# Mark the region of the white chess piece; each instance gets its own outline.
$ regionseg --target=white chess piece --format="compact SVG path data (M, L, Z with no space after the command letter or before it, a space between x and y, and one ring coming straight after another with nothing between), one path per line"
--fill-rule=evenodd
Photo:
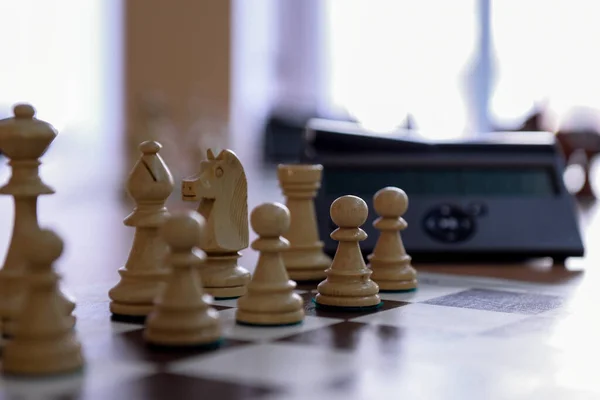
M402 241L400 232L408 226L402 215L408 210L408 197L404 191L395 187L387 187L378 191L374 196L373 203L375 210L380 217L376 219L373 226L381 232L373 252L369 257L370 267L373 272L371 277L379 286L381 291L405 291L417 289L417 274L411 263L411 258L407 253Z
M331 205L330 214L333 221L339 228L332 232L331 237L339 242L337 250L330 268L326 270L327 278L317 286L318 293L315 299L316 305L350 308L378 307L381 303L378 285L370 279L372 271L366 267L360 248L359 242L366 239L368 235L359 227L365 223L368 216L368 208L364 200L356 196L347 195L338 198Z
M205 294L199 272L206 256L204 252L195 247L200 242L205 222L203 217L195 211L173 213L161 228L163 237L170 249L170 253L167 258L167 262L171 268L171 272L164 288L157 297L153 311L149 314L146 320L145 339L149 343L166 346L210 346L218 344L221 338L221 327L217 311L210 306L211 297Z
M236 320L241 323L257 325L285 325L301 323L304 319L303 299L293 291L296 287L296 282L290 280L283 261L282 252L289 248L289 242L281 236L290 228L290 212L284 205L277 203L266 203L258 206L251 212L251 222L252 228L260 237L252 243L252 248L261 252L252 279L247 288L247 293L238 300L236 315Z

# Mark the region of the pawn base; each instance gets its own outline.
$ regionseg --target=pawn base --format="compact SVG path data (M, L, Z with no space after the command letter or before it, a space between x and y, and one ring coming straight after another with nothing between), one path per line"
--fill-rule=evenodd
M283 313L259 313L243 310L238 308L236 314L236 322L240 324L260 326L279 326L296 325L302 323L305 317L304 310L300 309L295 311Z
M321 281L327 277L325 270L331 266L332 259L322 252L322 246L318 245L307 248L294 248L294 245L282 255L290 279L299 282Z
M262 324L252 323L236 320L236 323L240 325L246 326L257 327L280 327L297 326L302 324L304 320L302 320L295 322L280 324L275 323L271 324Z
M200 271L200 276L205 292L217 300L226 299L234 299L243 296L246 292L246 288L251 279L251 275L249 271L237 264L237 260L241 257L238 253L228 254L212 254L207 251L207 257L205 262Z
M23 343L13 342L7 345L4 350L3 357L3 373L8 375L33 376L56 375L75 372L81 370L84 365L83 357L80 345L69 341L69 339L63 339L66 341L57 345L53 343L47 343L32 345L28 342Z
M110 312L118 318L122 317L125 319L130 318L133 320L144 320L149 313L153 310L154 306L151 304L129 304L121 303L116 301L112 301L109 306Z
M391 281L375 281L379 286L381 292L409 292L414 291L418 288L418 283L416 279L411 280Z
M148 344L161 345L167 347L190 347L208 345L221 339L222 335L220 323L218 316L217 311L211 308L205 309L201 309L193 313L187 313L183 310L168 309L172 314L161 311L162 305L159 303L157 311L149 315L145 324L145 329L143 333L143 337Z
M378 309L383 306L384 301L380 301L378 304L367 306L341 306L329 305L320 303L313 297L312 301L318 309L337 311L355 312L359 312L370 311Z
M336 297L324 295L320 293L315 296L314 300L315 304L322 306L330 306L340 308L349 309L353 308L362 309L366 308L375 307L381 304L381 300L379 295L375 295L360 297Z
M417 291L417 288L411 288L413 289L408 289L390 290L382 290L379 292L384 293L391 293L389 294L398 293L408 293Z
M108 294L111 301L109 306L111 314L138 319L144 319L154 308L154 300L160 292L166 279L170 273L166 270L146 271L132 271L123 267L118 271L122 279L113 287L109 290Z
M149 327L144 332L144 340L150 345L164 347L202 347L209 346L209 347L222 340L221 335L216 332L204 334L200 333L192 332L182 334L182 333L171 331L156 331Z

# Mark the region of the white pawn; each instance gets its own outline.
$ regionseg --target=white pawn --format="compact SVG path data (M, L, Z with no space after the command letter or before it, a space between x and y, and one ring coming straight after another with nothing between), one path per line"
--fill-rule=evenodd
M167 261L171 268L171 272L165 286L156 299L154 308L146 319L145 340L152 344L166 346L212 346L218 344L221 338L221 328L218 314L216 310L210 306L211 297L204 293L200 276L198 269L203 265L206 256L204 252L195 247L201 240L205 222L204 218L198 213L193 211L175 213L168 219L162 227L162 236L170 248L170 252Z
M63 242L60 237L50 230L43 229L36 232L29 237L31 245L35 250L26 254L29 267L28 286L21 318L16 328L13 339L8 342L3 353L3 371L8 374L23 375L45 375L69 372L81 368L84 362L80 343L76 338L72 319L65 315L65 303L58 289L58 277L52 266L63 252Z
M395 187L387 187L378 191L374 196L373 202L375 210L380 217L375 220L373 226L381 232L373 252L369 257L370 267L373 272L371 277L379 286L381 291L411 291L417 288L416 270L411 265L411 258L405 250L401 237L400 232L407 228L407 223L402 217L408 208L408 197L404 191Z
M251 214L251 227L260 237L252 243L252 248L261 252L251 281L248 285L246 294L238 299L236 315L237 322L250 325L277 326L301 323L304 319L303 299L295 292L296 282L290 280L282 258L281 252L289 248L289 242L281 236L286 233L290 225L290 212L284 205L277 203L265 203L255 208Z
M361 310L379 307L382 303L380 298L378 285L370 278L372 271L365 266L359 243L367 238L367 234L360 227L365 223L368 216L368 207L364 200L356 196L347 195L338 198L331 204L330 215L333 222L339 227L330 234L331 238L338 241L338 247L330 268L326 270L327 278L317 286L318 293L315 298L315 303L320 306L331 307L338 307L348 310Z

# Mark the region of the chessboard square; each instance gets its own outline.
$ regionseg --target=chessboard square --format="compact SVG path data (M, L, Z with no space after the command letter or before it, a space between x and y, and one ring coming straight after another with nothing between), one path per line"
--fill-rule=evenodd
M248 341L267 341L293 335L304 332L307 332L340 322L340 319L326 318L322 317L306 316L302 324L277 327L264 327L243 325L236 323L235 316L237 309L228 309L219 312L223 328L223 333L226 338Z
M279 388L260 385L251 385L182 375L160 372L149 376L108 387L91 394L91 397L100 399L121 400L142 399L146 400L179 399L186 399L196 397L206 399L233 400L241 399L258 400L280 392Z
M232 298L230 299L213 299L212 298L211 303L216 309L221 310L227 308L233 308L237 307L237 303L239 298ZM307 291L305 290L295 290L296 293L301 294L305 293Z
M218 348L208 347L163 347L153 346L146 342L144 338L144 329L127 332L117 335L107 335L102 337L84 338L84 350L87 358L98 360L121 360L135 362L147 362L153 365L162 365L169 362L180 360L190 357L206 354L231 347L247 344L247 342L235 340L223 340L221 344Z
M27 379L9 378L5 377L0 380L0 391L11 399L29 398L36 399L88 398L87 394L105 387L141 378L156 373L156 369L151 365L137 362L133 363L114 360L107 362L94 362L86 359L86 364L82 370L74 373L51 377L47 379L37 379L33 380Z
M76 306L74 313L76 320L75 328L79 336L87 336L111 334L115 334L138 330L143 328L143 324L116 322L111 320L111 315L108 302L85 302Z
M329 318L348 320L357 318L362 316L380 312L391 309L404 306L411 303L392 300L383 301L381 306L377 308L367 308L364 310L354 310L346 311L340 308L320 308L313 301L317 293L313 291L300 294L304 301L305 314L309 316Z
M538 346L544 344L568 354L580 354L583 358L597 359L600 355L600 349L597 343L600 332L600 324L590 323L591 317L584 315L571 315L563 318L535 315L523 320L485 332L484 336L502 339L510 338L511 341L520 340L535 341Z
M192 358L168 365L168 372L217 379L240 383L278 386L288 389L300 388L312 385L326 385L337 379L341 379L360 369L361 365L356 357L350 353L338 351L331 349L286 343L258 343L252 345L230 349L200 358Z
M533 336L541 338L546 337L555 329L559 321L556 319L545 317L541 317L536 315L513 323L491 329L483 333L485 336L505 338L509 337L514 338L529 337Z
M428 301L436 298L461 292L470 289L467 287L434 285L423 283L425 284L420 284L416 290L408 292L381 292L380 297L384 300L389 300L407 302L411 303Z
M466 308L459 308L434 305L423 303L414 303L405 306L361 317L352 321L382 325L386 325L423 330L436 331L466 335L476 334L527 318L527 316L517 314L496 312Z
M444 296L426 301L427 304L483 310L532 315L548 311L556 308L562 305L563 301L562 297L545 294L486 289L471 289L454 294Z
M344 321L323 328L286 337L279 340L279 342L289 342L336 349L350 351L359 356L365 355L378 357L398 359L409 348L416 345L425 345L434 341L442 341L447 344L449 340L458 338L462 336L450 333L411 328L407 328L384 325L369 324L352 321Z

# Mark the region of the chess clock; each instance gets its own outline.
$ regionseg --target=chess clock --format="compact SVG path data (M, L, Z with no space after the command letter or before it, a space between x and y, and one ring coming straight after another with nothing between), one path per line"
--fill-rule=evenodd
M418 138L414 134L378 135L364 130L358 124L315 119L307 124L302 163L320 163L324 166L322 184L315 201L319 232L327 253L334 254L337 245L329 236L335 228L329 214L330 204L339 196L352 194L363 198L369 206L369 218L363 227L369 238L360 243L365 254L372 252L379 233L371 226L376 216L372 203L374 193L385 186L397 186L409 195L409 208L404 217L409 227L402 234L406 249L415 260L440 261L459 260L490 261L508 261L552 256L556 262L585 254L573 196L567 191L563 180L564 160L552 134L547 132L495 132L470 140L433 142Z

